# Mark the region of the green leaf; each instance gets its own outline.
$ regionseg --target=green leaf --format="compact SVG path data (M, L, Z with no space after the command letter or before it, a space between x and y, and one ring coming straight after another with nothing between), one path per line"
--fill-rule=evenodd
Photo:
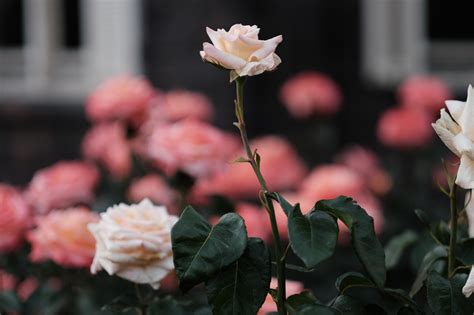
M468 239L458 244L456 251L456 253L457 259L467 266L474 265L474 239Z
M361 274L356 272L349 272L339 276L336 280L336 287L340 294L344 294L345 291L353 287L372 287L376 288L376 286L372 281Z
M418 238L417 234L411 230L408 230L392 238L389 242L385 248L385 263L387 269L391 269L395 267L398 263L402 255L404 250L415 242Z
M450 281L442 276L435 272L431 272L427 279L427 287L428 303L431 309L435 315L467 314L469 313L461 313L459 306L455 303L455 299L453 297L454 292Z
M295 313L304 308L308 306L314 305L318 302L312 293L312 292L311 292L307 290L304 291L293 295L287 298L287 299L286 303L288 312L291 314Z
M423 225L429 230L430 230L430 222L428 217L425 211L424 211L420 209L415 209L414 212L415 214Z
M271 277L271 269L269 252L262 240L257 238L249 238L247 244L247 248L241 257L235 262L214 275L211 279L206 282L206 286L209 302L213 310L213 314L250 315L255 315L263 303L265 299L269 289Z
M13 291L2 291L4 292L0 292L0 312L3 311L19 311L21 307L20 303L16 295Z
M348 227L351 232L352 238L352 244L359 259L372 280L378 287L383 287L386 279L385 254L382 246L376 236L374 228L373 218L368 215L365 210L358 205L349 197L341 196L335 199L318 201L315 206L315 210L321 210L329 213L335 216L343 222Z
M340 312L336 309L324 305L318 304L313 305L307 306L301 309L294 313L288 313L291 315L341 315L341 312Z
M269 197L277 201L280 205L283 210L287 216L288 216L290 212L294 209L294 206L291 204L279 194L277 193L271 193L267 194Z
M167 296L167 297L159 299L160 300L155 301L148 307L146 315L184 315L185 311L183 307L175 300L170 296Z
M368 314L365 309L363 304L358 300L350 296L345 295L341 295L337 297L332 305L333 307L341 312L342 315L368 315Z
M337 243L338 231L338 227L335 219L330 215L321 211L312 211L306 215L302 214L298 203L288 214L288 233L291 246L296 255L300 258L308 268L312 268L333 255Z
M410 295L411 297L415 296L418 291L423 287L423 283L427 277L430 270L434 263L440 259L447 257L447 249L441 246L437 246L427 253L423 259L421 264L416 278L414 282L410 291Z
M410 298L410 297L404 290L398 289L385 288L383 291L385 294L390 296L394 299L398 301L399 303L405 307L409 307L410 308L418 313L420 312L420 311L419 307L414 300Z
M197 284L210 278L213 274L237 260L243 253L246 247L247 241L247 235L244 223L241 217L234 213L229 213L222 216L218 223L213 227L200 215L189 205L183 212L179 220L173 227L171 233L174 263L178 277L180 281L180 287L183 292L187 291Z

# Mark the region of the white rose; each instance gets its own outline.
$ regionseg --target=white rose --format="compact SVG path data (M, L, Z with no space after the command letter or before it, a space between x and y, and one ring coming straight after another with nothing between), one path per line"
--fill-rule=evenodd
M474 92L472 86L469 85L468 92L467 102L455 101L446 101L446 105L449 111L450 115L443 108L441 111L441 117L432 125L437 134L450 150L458 156L461 160L460 166L457 175L456 184L465 189L474 189Z
M108 208L106 212L101 213L101 220L97 223L88 226L96 240L96 253L90 270L94 274L103 268L111 275L115 275L133 282L143 284L149 284L155 289L159 288L159 283L170 271L174 269L170 230L179 218L169 214L164 206L154 206L147 198L137 204L128 205L121 204Z
M255 25L251 26L247 25L236 24L231 27L229 31L222 29L215 31L209 28L206 28L208 35L212 42L212 44L205 42L203 45L203 49L200 53L203 60L233 71L239 76L252 76L260 74L266 71L270 71L276 68L282 61L274 52L277 46L282 40L281 34L268 40L259 40L258 36L260 29Z

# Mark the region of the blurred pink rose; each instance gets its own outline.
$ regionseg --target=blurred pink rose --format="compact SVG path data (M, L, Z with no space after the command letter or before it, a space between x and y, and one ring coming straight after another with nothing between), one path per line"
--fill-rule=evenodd
M171 124L159 125L155 127L147 142L146 151L146 155L150 159L161 169L167 174L170 175L174 173L179 169L195 177L205 177L222 169L233 157L238 149L238 142L237 138L214 127L204 122L193 120L184 120Z
M178 214L177 202L178 196L177 192L173 190L163 178L158 175L150 174L141 178L135 179L131 184L128 190L127 196L130 201L137 203L146 198L150 199L154 204L161 205L165 205L170 213L174 214Z
M303 291L304 287L303 283L295 281L290 280L286 280L286 297L297 294ZM277 307L270 294L268 294L264 302L257 315L265 315L268 313L275 312L277 311ZM272 278L270 288L277 289L278 285L276 278Z
M160 290L162 290L168 293L174 293L178 292L179 286L179 281L175 271L173 270L166 276L160 281Z
M149 108L151 101L156 97L157 93L145 78L123 75L108 80L104 82L99 86L89 95L86 106L86 112L89 118L94 121L114 120L116 119L120 120L133 121L140 120L144 117Z
M315 202L324 199L330 199L335 198L341 195L352 196L357 194L366 189L364 180L358 173L346 166L335 164L329 164L316 167L303 181L300 188L300 193Z
M334 81L324 74L312 71L306 71L298 74L286 81L280 92L280 98L282 102L287 108L291 115L298 118L305 118L315 114L328 115L334 114L339 110L342 99L342 94L339 88Z
M409 78L401 84L398 90L398 95L400 103L404 106L427 111L431 113L438 113L439 110L444 107L444 102L451 98L451 92L447 85L439 78L432 76L414 76Z
M392 187L392 180L390 176L386 171L382 169L380 161L373 151L371 151L358 145L354 145L347 148L340 153L338 155L335 160L338 163L345 165L359 173L365 179L366 183L370 190L379 195L385 195Z
M28 300L28 299L36 290L39 286L39 283L37 279L32 277L28 277L18 285L17 290L17 295L20 299L20 300L24 302Z
M93 223L99 221L99 215L83 207L52 211L45 216L40 216L36 217L37 228L28 232L27 237L32 246L32 250L30 254L30 258L32 262L41 262L50 259L59 265L66 267L90 267L95 251L95 239L87 227L88 223Z
M0 184L0 253L8 252L17 249L21 244L24 238L24 234L26 230L30 225L31 221L31 213L29 207L22 197L21 193L12 187L4 184Z
M82 153L85 158L98 161L108 170L115 179L122 179L128 176L131 170L132 164L131 149L126 137L126 129L118 122L113 122L111 123L104 123L96 125L89 130L83 139L82 148Z
M377 135L380 142L387 146L402 149L411 149L425 146L432 139L433 131L431 124L431 118L429 114L425 112L407 107L400 107L386 110L379 119L377 129Z
M247 231L248 237L256 237L260 238L266 242L270 242L272 237L271 226L267 212L263 208L247 203L240 203L236 205L236 212L244 219Z
M17 279L11 274L5 271L0 269L0 292L8 291L12 291L14 290L17 283Z
M33 206L37 213L43 214L55 208L64 208L76 205L82 203L90 203L94 197L94 189L99 180L99 171L92 165L84 162L74 161L62 161L36 172L25 193L27 201Z
M282 138L277 136L265 136L251 141L250 145L253 150L257 149L258 153L261 157L261 170L270 190L274 191L291 189L298 185L306 173L306 167L294 148L289 142ZM248 163L231 163L221 172L210 178L198 181L194 188L193 196L206 196L214 194L219 194L231 198L256 197L260 190L260 186L256 177L251 167ZM238 156L245 156L243 150Z
M197 92L182 90L173 90L175 91L170 91L164 94L153 108L153 114L155 120L159 121L174 122L185 119L193 119L206 121L210 121L213 119L214 113L213 105L210 99L204 94Z

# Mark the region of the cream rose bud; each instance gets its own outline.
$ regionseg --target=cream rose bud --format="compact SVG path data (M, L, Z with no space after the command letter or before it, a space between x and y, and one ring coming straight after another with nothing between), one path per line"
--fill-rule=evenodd
M171 240L171 228L177 222L178 217L169 215L165 207L153 205L147 198L137 204L120 204L108 208L106 212L101 213L101 220L95 224L89 224L89 228L96 240L96 252L91 268L93 275L103 268L108 274L117 276L139 284L150 284L154 289L158 289L160 282L168 273L174 269Z
M260 40L258 36L260 29L255 25L252 26L248 25L234 24L228 32L223 29L218 29L215 31L206 27L207 33L213 44L205 42L203 45L203 49L200 53L203 60L220 66L228 70L232 70L239 76L252 76L260 74L266 71L270 71L274 69L281 63L281 59L274 53L276 48L283 38L279 35L268 40Z

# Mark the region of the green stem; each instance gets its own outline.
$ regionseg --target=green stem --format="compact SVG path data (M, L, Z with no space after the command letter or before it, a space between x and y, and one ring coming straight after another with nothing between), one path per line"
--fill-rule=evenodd
M449 248L448 265L448 276L450 277L453 275L456 268L456 250L457 232L458 214L456 198L456 184L453 183L450 190L450 201L451 223L451 228Z
M260 169L260 166L256 159L256 155L254 155L250 147L244 118L243 91L246 78L240 77L236 79L236 91L237 97L235 105L236 116L238 121L236 124L240 131L242 143L248 159L260 184L262 190L265 194L262 194L264 199L262 204L266 209L269 215L271 224L274 243L277 267L277 271L278 289L277 300L278 314L282 315L286 315L286 291L285 268L285 257L283 254L282 245L278 229L273 203L271 199L267 197L268 187Z

